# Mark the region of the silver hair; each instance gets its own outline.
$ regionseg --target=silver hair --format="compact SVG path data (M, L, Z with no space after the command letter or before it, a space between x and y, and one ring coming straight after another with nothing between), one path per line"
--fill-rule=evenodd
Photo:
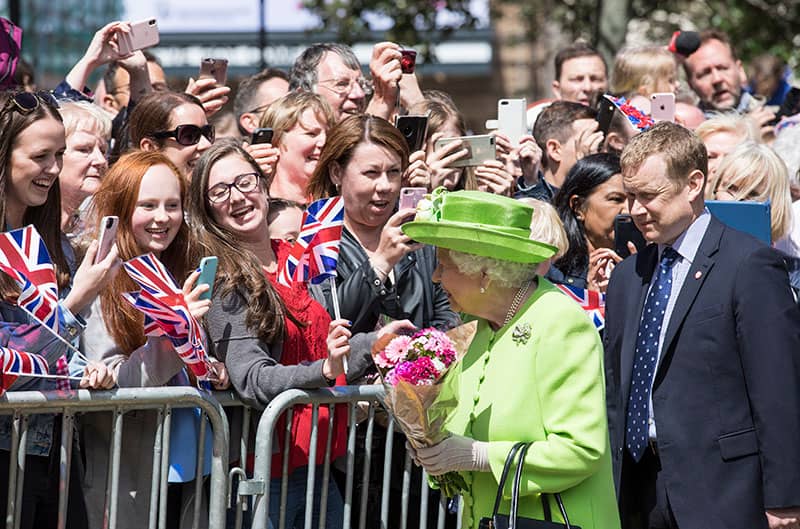
M461 273L470 276L478 277L484 271L492 282L504 288L515 288L536 277L536 265L508 261L450 250L447 250L451 259Z
M348 68L355 70L360 70L361 66L356 56L350 47L339 43L318 43L312 45L304 50L296 59L292 68L289 73L289 87L290 91L296 90L313 91L318 80L317 73L318 66L326 53L329 52L337 54Z
M786 127L778 133L772 147L781 158L787 166L790 183L796 185L800 185L800 149L797 148L800 146L800 124Z

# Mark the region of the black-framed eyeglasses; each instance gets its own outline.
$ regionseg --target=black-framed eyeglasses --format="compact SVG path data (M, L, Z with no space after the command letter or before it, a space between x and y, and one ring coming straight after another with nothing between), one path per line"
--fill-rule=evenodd
M207 124L201 127L193 124L178 125L174 130L168 131L160 131L152 133L151 136L157 139L174 138L180 145L187 146L196 145L203 135L212 144L215 138L215 130L213 124Z
M19 91L10 96L0 114L4 113L10 109L15 110L21 114L25 115L29 114L39 108L40 104L44 104L54 109L59 108L58 102L52 94L46 91L31 92Z
M213 186L208 190L207 195L208 200L213 203L221 203L226 201L230 198L231 188L236 188L241 194L248 194L254 191L258 188L260 177L259 173L254 172L237 175L231 183L219 183Z

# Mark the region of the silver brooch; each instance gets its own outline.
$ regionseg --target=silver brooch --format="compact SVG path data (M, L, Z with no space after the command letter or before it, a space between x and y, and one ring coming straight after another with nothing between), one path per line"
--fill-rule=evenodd
M514 328L512 334L512 339L515 344L520 345L528 344L527 343L531 336L531 325L528 323L518 323Z

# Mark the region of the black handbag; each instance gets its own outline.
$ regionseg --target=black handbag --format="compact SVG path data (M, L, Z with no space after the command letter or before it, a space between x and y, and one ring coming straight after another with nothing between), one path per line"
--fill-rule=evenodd
M578 526L570 524L561 496L557 493L551 494L554 498L565 523L553 522L548 498L549 494L542 493L540 496L545 520L539 520L528 518L518 517L519 500L523 461L530 445L529 443L520 442L513 446L505 462L499 483L492 515L490 518L485 517L480 520L479 529L582 529ZM511 467L517 459L512 490L511 506L509 515L500 514L498 513L506 480Z

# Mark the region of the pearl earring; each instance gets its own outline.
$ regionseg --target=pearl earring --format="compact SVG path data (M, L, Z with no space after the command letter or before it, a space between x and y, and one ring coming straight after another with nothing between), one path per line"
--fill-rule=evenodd
M480 287L480 293L482 294L486 292L484 291L486 291L484 287Z

